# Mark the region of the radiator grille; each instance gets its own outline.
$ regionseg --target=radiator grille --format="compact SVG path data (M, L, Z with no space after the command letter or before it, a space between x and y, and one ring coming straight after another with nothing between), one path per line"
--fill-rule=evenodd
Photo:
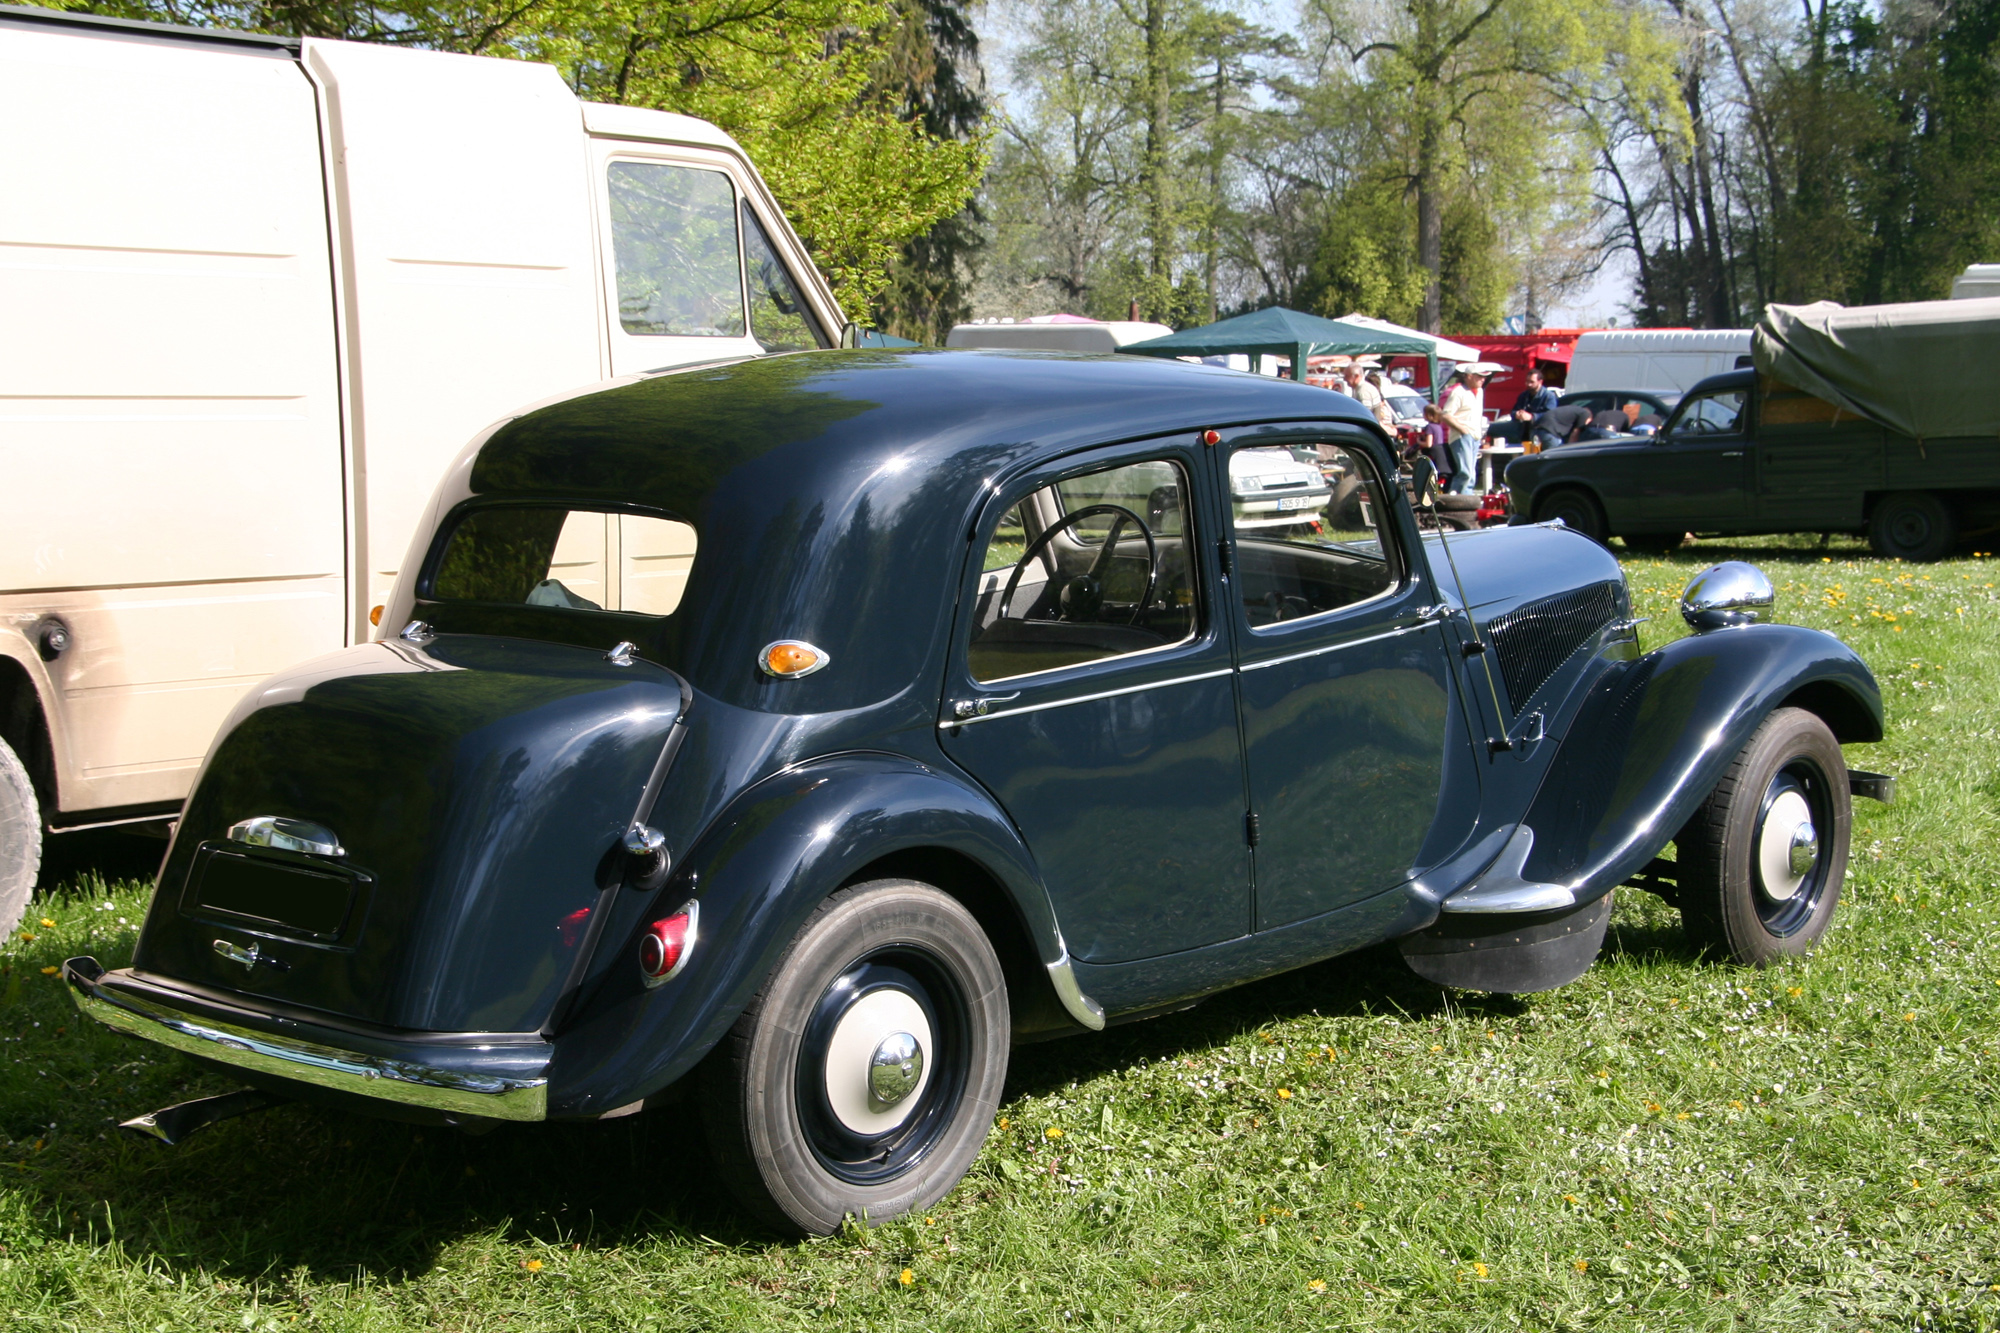
M1494 652L1511 702L1517 713L1571 655L1620 614L1622 583L1608 581L1526 604L1489 622L1486 634Z

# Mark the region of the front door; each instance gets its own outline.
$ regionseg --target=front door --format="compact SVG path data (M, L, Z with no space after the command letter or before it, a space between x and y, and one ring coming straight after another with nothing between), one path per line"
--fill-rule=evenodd
M1221 506L1209 495L1200 446L1192 436L1094 451L1032 473L1001 490L976 529L939 723L945 753L991 791L1016 824L1037 862L1070 952L1086 962L1109 963L1162 955L1243 935L1251 926L1245 793L1228 636L1216 613L1213 532Z
M1747 387L1712 390L1686 399L1642 459L1641 519L1649 526L1693 530L1729 530L1742 527L1750 517L1749 407Z
M1259 930L1301 921L1393 889L1419 869L1420 854L1439 817L1454 666L1440 620L1422 614L1439 600L1405 548L1376 458L1356 439L1315 441L1328 470L1359 479L1370 502L1340 513L1270 514L1237 500L1231 516L1235 592L1231 609L1239 642L1241 703L1254 827L1256 920ZM1470 831L1477 810L1444 812ZM1216 453L1230 452L1260 437L1248 434Z

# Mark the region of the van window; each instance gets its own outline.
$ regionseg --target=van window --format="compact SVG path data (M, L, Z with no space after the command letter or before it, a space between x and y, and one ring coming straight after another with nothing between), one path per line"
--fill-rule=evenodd
M609 196L620 325L627 333L644 336L741 337L745 330L735 191L726 173L662 163L619 161L609 165Z
M742 228L745 240L752 335L767 353L793 351L829 346L791 275L779 259L775 248L746 200L741 205Z
M682 522L655 517L548 506L508 506L473 511L462 517L451 533L432 580L431 597L441 601L462 601L668 615L678 608L698 543L693 528Z

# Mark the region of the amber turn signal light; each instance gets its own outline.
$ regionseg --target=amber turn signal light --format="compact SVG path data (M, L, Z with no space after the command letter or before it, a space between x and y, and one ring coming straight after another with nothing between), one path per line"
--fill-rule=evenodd
M781 679L795 678L811 674L825 667L829 660L826 653L811 644L793 640L780 640L765 647L760 655L759 665L766 674Z
M385 607L378 604L372 608L369 614L370 625L379 627Z

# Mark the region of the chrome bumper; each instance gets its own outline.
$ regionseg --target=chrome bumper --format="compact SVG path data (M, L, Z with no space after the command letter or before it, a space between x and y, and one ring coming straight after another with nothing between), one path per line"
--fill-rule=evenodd
M497 1076L449 1069L342 1049L185 1013L102 984L107 972L91 957L77 957L64 963L63 974L79 1012L112 1028L202 1058L299 1083L442 1112L513 1121L538 1121L546 1118L547 1079Z

